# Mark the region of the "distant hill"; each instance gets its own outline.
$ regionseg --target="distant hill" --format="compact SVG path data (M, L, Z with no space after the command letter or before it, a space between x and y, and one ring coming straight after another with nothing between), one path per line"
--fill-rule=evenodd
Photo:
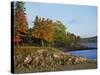
M80 42L83 43L96 43L97 41L97 36L94 36L94 37L83 38L82 37Z

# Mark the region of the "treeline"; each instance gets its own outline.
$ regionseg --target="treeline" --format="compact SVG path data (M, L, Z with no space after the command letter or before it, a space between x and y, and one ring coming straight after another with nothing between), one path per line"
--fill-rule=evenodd
M94 36L94 37L82 38L81 38L80 42L85 43L96 43L97 41L97 36Z
M70 46L79 42L80 40L80 36L76 36L76 35L65 30L67 30L67 29L64 24L60 21L58 21L54 22L54 21L48 18L43 18L36 16L34 21L33 22L33 28L29 28L28 25L27 19L25 11L24 3L23 2L19 2L19 1L15 3L14 12L14 44L17 45L27 45L42 46L48 46L59 47L63 47Z

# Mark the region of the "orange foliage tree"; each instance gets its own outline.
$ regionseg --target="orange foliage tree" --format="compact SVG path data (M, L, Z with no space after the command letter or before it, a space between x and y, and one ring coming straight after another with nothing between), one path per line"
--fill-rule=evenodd
M53 41L54 27L54 22L52 20L43 18L39 18L37 15L34 22L33 32L32 30L32 36L36 38L41 40L41 43L43 47L44 45L44 41L47 41L49 44L50 46Z

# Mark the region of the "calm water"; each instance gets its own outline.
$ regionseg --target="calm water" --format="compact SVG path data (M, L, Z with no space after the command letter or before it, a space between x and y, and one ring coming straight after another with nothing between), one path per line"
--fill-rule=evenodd
M86 44L85 45L92 48L97 48L97 43L88 43Z
M89 49L91 50L85 50L77 51L79 50L73 51L68 52L71 53L73 55L75 55L85 57L89 59L97 59L97 49L91 49L93 50ZM85 44L87 47L93 48L97 48L97 43L89 43Z
M70 51L69 53L73 54L71 55L76 55L88 58L89 59L97 59L97 50L95 49L93 50L88 50L76 51Z

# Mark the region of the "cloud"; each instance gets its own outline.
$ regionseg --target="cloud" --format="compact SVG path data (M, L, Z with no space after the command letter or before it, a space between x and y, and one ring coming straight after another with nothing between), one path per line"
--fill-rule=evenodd
M71 19L73 20L69 20L68 23L70 24L79 23L80 21L76 19Z

